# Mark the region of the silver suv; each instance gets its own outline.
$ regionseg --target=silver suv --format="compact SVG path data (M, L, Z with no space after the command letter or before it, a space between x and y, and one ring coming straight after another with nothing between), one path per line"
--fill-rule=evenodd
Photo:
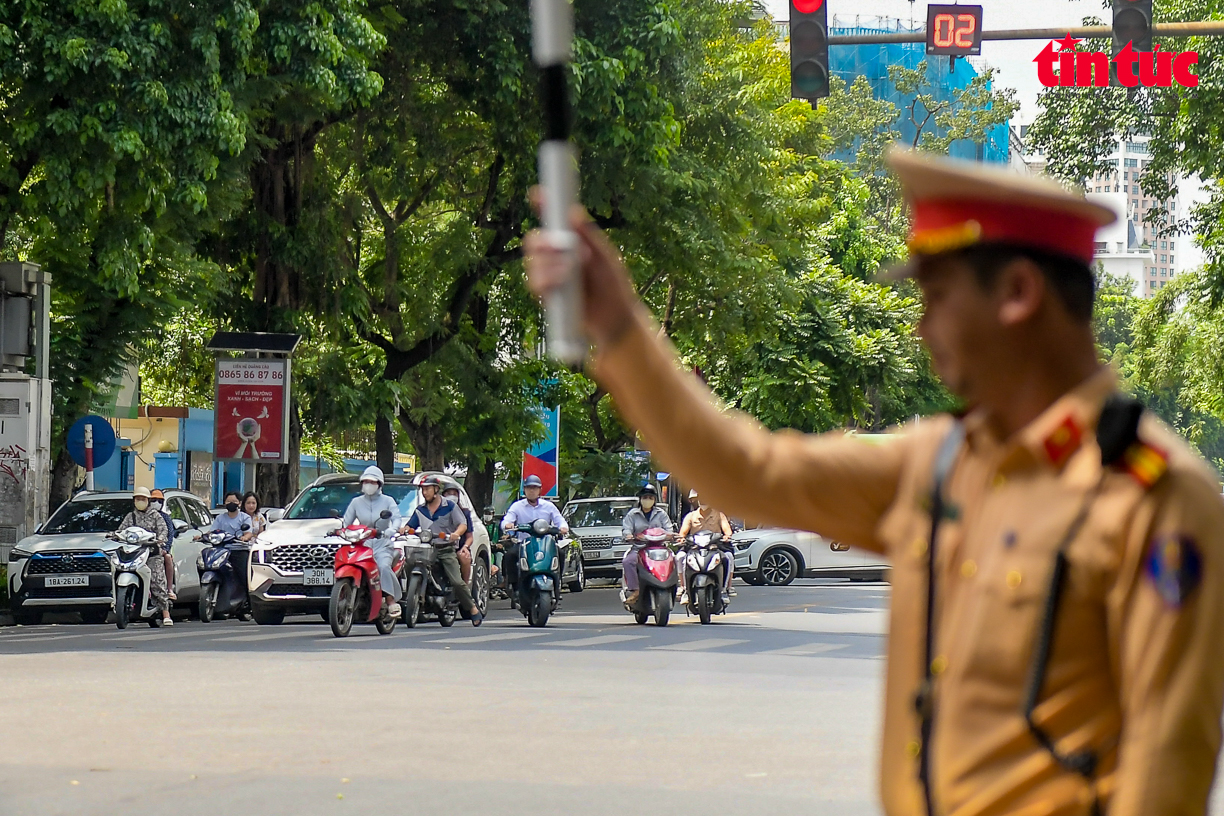
M628 547L621 538L623 518L638 503L635 497L606 497L573 500L566 505L562 513L568 522L572 532L581 542L586 578L620 578L622 570L621 562Z

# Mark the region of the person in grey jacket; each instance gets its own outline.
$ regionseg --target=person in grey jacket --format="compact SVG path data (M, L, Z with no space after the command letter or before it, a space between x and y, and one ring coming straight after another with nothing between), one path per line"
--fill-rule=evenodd
M392 567L395 553L392 537L401 525L401 515L397 501L381 492L386 479L378 466L370 466L362 474L360 480L361 494L352 499L343 517L342 524L347 527L355 522L379 530L379 535L369 541L379 570L381 587L390 616L397 617L402 613L398 600L402 595L403 589ZM387 520L381 517L382 511L389 511L391 515Z
M647 482L638 492L639 504L627 513L622 523L622 537L631 544L637 536L652 528L660 528L674 533L674 525L664 508L657 503L657 490L653 484ZM622 564L625 588L629 593L625 602L631 604L636 601L639 588L635 560L637 551L631 546L625 553Z
M173 623L170 614L170 603L163 561L160 556L169 538L168 526L161 513L151 507L151 491L144 486L135 488L133 498L133 510L126 513L118 529L118 533L132 526L141 528L155 535L156 552L150 555L150 579L149 584L150 594L156 607L161 611L163 625L172 627Z

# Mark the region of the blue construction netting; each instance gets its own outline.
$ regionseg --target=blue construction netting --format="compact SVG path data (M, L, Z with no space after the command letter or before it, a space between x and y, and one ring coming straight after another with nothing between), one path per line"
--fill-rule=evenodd
M926 57L924 45L917 43L901 44L855 45L835 45L830 48L830 71L851 86L859 75L866 77L876 97L892 102L901 113L896 126L901 134L901 143L912 143L917 128L909 119L908 108L914 97L903 95L893 86L888 74L888 66L899 65L912 70L918 68ZM955 91L965 88L979 73L966 59L957 59L954 70L949 71L948 59L932 57L926 63L931 87L930 92L939 102L951 99ZM1002 123L989 130L986 142L979 144L965 139L954 142L950 152L953 157L982 161L1005 163L1009 160L1009 124ZM922 26L911 28L896 20L882 20L875 26L839 26L836 19L830 29L831 35L878 34L923 30ZM924 115L920 105L918 115Z

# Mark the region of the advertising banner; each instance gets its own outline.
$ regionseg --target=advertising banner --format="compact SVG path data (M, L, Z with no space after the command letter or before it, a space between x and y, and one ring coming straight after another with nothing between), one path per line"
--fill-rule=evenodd
M542 495L546 497L558 497L558 459L560 416L560 407L552 408L540 408L541 419L545 429L545 437L527 450L523 456L522 479L534 475L540 478L543 486Z
M288 453L289 361L282 359L219 359L216 363L216 388L214 458L219 461L237 461L282 464L286 462Z

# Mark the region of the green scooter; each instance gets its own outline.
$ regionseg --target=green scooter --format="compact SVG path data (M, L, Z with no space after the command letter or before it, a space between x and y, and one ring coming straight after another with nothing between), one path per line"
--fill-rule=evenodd
M530 625L534 627L544 627L557 605L556 585L559 565L557 537L561 531L551 526L547 520L539 519L529 525L519 525L514 531L530 536L524 541L520 541L517 546L518 564L518 575L513 585L507 587L512 605L525 615Z

